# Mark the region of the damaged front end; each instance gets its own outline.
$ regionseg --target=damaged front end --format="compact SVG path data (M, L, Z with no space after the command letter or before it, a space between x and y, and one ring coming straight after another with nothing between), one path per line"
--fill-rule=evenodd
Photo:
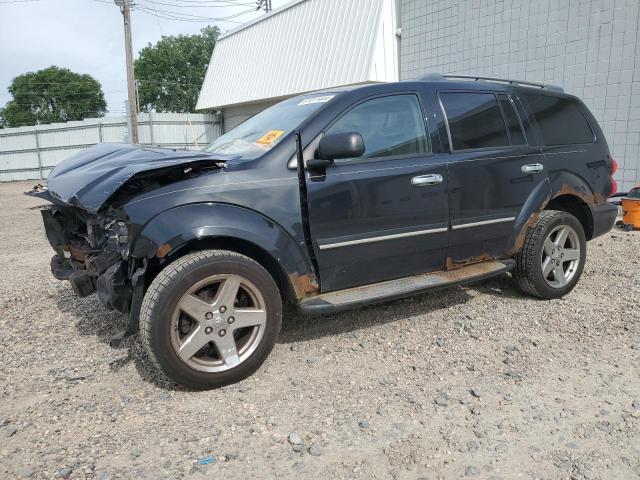
M55 278L69 281L73 289L79 296L84 297L96 292L102 303L108 308L124 313L130 313L133 294L131 279L137 266L135 262L127 257L128 225L114 214L92 214L78 208L67 206L51 205L41 210L47 238L56 253L51 260L51 269Z

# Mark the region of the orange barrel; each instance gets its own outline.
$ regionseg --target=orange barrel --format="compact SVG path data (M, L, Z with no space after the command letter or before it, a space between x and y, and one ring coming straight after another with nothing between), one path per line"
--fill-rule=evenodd
M638 199L626 197L622 199L623 219L623 223L628 225L632 225L636 229L640 229L640 198Z

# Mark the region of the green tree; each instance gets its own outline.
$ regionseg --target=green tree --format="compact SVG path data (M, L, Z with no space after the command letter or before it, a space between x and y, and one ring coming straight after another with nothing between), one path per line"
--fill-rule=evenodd
M208 26L200 30L201 34L170 36L164 36L154 45L149 44L140 51L134 65L135 75L138 81L138 91L141 111L172 112L189 112L194 111L199 91L202 85L215 43L220 32L217 26Z
M89 75L74 73L68 69L52 66L45 69L24 74L14 78L8 90L13 97L0 112L0 125L7 127L14 127L59 122L104 116L106 109L106 102L99 82Z

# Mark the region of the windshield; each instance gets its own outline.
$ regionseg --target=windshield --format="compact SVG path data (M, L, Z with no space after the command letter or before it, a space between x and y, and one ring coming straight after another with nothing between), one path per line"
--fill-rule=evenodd
M283 101L261 112L220 137L211 143L205 150L242 160L251 160L259 157L275 146L288 134L319 108L336 96L332 94L300 96Z

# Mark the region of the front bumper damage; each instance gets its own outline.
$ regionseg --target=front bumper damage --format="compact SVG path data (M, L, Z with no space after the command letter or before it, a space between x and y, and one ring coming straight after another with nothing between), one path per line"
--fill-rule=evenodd
M127 253L128 235L126 223L114 217L91 214L71 206L52 205L41 209L47 239L56 253L51 260L51 270L54 277L60 280L68 280L76 294L83 297L96 293L102 304L107 308L129 315L129 322L126 330L111 340L116 345L127 335L137 333L139 309L144 291L143 280L147 265L146 260L137 260L129 257Z

